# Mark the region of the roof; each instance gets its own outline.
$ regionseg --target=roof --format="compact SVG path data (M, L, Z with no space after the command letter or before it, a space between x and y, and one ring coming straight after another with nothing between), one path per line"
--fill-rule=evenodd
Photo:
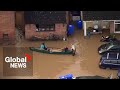
M78 11L71 11L72 16L80 16L80 13L82 12Z
M38 24L42 26L47 25L49 25L57 23L66 23L66 11L26 11L24 12L25 20L25 24Z
M92 20L90 21L95 20L120 20L120 11L83 11L83 21L89 21Z

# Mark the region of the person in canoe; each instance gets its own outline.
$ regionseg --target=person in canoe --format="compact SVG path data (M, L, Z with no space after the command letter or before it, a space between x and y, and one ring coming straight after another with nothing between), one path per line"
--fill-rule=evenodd
M69 50L68 47L63 48L61 49L62 51L67 52Z
M43 42L40 46L40 49L43 50L47 50L47 48L45 44Z

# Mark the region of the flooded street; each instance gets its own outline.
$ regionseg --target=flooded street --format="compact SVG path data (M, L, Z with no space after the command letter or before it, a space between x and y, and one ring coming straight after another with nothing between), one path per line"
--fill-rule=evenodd
M45 79L55 79L62 75L69 74L69 73L74 75L75 76L86 76L91 75L89 76L97 75L107 77L111 75L109 74L113 74L113 77L116 77L117 71L115 70L106 70L100 69L98 65L99 65L100 56L97 51L97 48L102 44L100 41L102 35L106 36L107 33L105 33L101 35L92 35L90 39L85 39L83 35L83 30L76 30L74 36L70 37L69 37L67 41L45 41L46 46L51 47L62 48L66 46L70 48L71 44L75 43L77 51L75 56L69 55L52 55L35 52L33 52L33 77L3 77L2 74L3 70L1 69L3 68L2 63L2 58L3 54L2 50L3 50L2 46L0 46L0 74L1 78L23 78L21 79L28 78ZM17 45L16 43L16 47L39 47L42 42L43 41L32 42L25 40L21 40L23 41L19 41Z

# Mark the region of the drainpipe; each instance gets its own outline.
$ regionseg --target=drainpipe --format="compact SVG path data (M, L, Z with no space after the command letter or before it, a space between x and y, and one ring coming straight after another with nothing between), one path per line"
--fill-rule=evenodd
M82 22L83 20L83 11L80 12L81 18Z
M86 38L87 34L86 25L86 21L83 21L83 23L84 35Z

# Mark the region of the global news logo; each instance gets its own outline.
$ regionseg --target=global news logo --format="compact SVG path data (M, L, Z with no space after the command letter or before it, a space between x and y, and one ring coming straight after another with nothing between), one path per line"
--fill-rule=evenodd
M21 57L7 57L9 56L5 57L5 62L8 63L10 68L27 68L27 63L31 61L31 56L29 54L25 54L25 57L19 58Z

